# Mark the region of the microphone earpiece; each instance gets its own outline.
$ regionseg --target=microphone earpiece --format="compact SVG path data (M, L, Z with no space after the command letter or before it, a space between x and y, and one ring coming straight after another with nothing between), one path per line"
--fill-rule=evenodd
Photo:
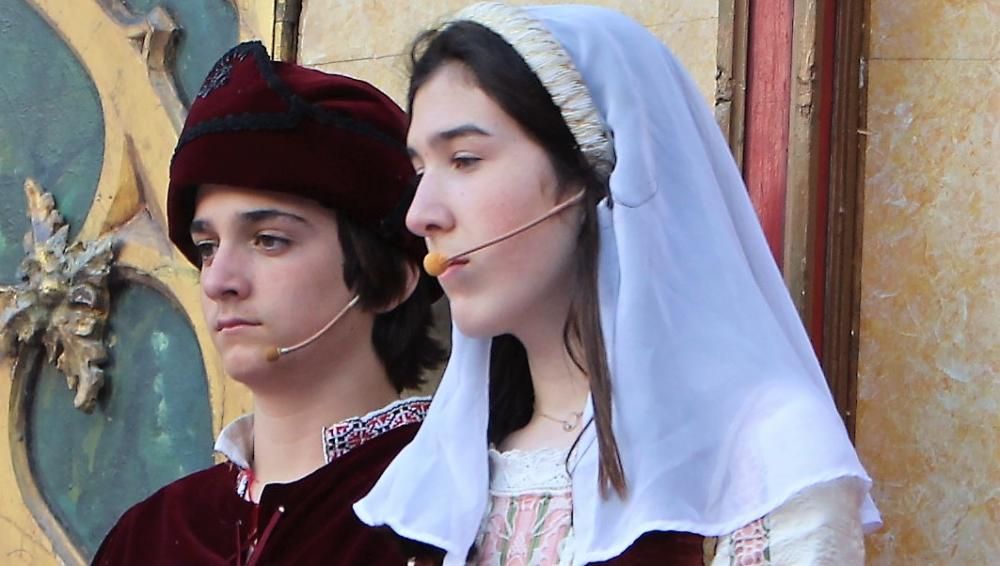
M434 277L438 277L446 270L449 263L448 259L444 255L437 252L430 252L425 257L423 261L423 266L428 275Z
M445 271L450 263L457 259L498 243L512 237L537 225L580 201L585 194L585 190L580 190L576 195L557 205L541 216L530 222L493 239L458 254L448 257L438 252L431 252L425 255L423 266L429 276L438 277Z
M286 347L271 346L265 349L264 354L265 359L269 362L275 362L282 356L300 349L310 344L315 341L331 328L354 306L358 303L360 296L356 294L337 314L334 318L329 321L325 326L308 338L294 345Z
M272 362L276 361L280 358L281 354L280 348L273 346L265 350L265 358L268 362Z

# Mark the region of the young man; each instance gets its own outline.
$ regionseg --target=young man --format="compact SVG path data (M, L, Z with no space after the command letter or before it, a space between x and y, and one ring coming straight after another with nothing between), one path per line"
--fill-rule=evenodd
M405 115L387 96L365 82L271 61L261 43L240 44L216 63L193 103L172 160L167 203L170 239L199 268L204 316L228 376L248 386L254 394L254 412L224 428L215 446L229 461L173 482L125 513L100 547L94 564L405 564L407 560L390 531L367 528L355 518L350 506L367 492L394 456L412 438L428 407L428 399L398 400L401 389L419 384L422 372L443 360L443 349L431 336L431 304L440 289L418 269L424 244L405 230L403 219L414 174L405 147Z

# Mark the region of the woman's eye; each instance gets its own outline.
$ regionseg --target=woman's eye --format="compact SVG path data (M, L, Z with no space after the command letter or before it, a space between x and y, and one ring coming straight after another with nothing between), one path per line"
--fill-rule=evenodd
M258 234L254 239L254 245L257 247L266 251L277 251L285 248L290 242L285 238L267 234Z
M452 160L453 166L457 169L462 169L474 165L482 160L475 156L458 154L460 155L453 156Z

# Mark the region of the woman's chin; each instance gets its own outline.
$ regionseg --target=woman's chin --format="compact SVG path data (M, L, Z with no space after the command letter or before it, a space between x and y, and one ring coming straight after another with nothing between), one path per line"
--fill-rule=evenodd
M462 334L471 338L489 338L508 333L495 317L473 316L452 310L452 321Z

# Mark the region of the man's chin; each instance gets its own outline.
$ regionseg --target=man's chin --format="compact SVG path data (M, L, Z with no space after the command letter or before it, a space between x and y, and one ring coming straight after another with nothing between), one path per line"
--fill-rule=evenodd
M272 362L267 361L265 348L245 348L234 349L222 355L223 368L227 376L233 380L253 388L254 384L259 382L270 373Z

